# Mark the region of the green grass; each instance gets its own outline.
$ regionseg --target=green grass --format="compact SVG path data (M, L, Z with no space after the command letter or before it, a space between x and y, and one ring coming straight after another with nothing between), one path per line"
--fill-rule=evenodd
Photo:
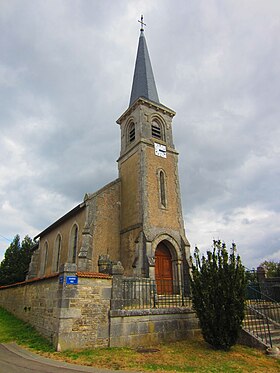
M280 361L267 356L262 352L252 348L237 345L227 352L214 350L200 338L192 339L186 341L162 344L157 347L158 351L153 353L139 353L136 349L128 348L98 348L94 349L66 351L61 353L55 352L53 347L30 326L14 317L6 311L0 308L0 343L15 342L25 347L48 357L72 363L103 368L116 369L135 370L145 372L164 372L171 373L175 372L226 373L263 372L268 373L276 373L280 372Z
M2 308L0 308L0 343L14 342L27 347L36 351L53 352L55 351L51 344L45 339L39 335L33 327L26 323L18 319L14 316Z

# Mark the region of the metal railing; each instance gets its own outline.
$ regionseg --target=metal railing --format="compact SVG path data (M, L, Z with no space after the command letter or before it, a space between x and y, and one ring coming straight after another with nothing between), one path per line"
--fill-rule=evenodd
M259 283L260 291L268 296L278 302L280 301L280 284L279 279L277 280L272 279L274 278L269 278L264 281Z
M148 278L123 278L123 309L145 309L166 307L192 307L192 303L190 298L184 296L184 290L183 285L171 280L152 280Z
M273 344L272 339L272 333L278 333L277 330L280 330L280 303L276 301L268 295L260 291L258 287L254 283L247 286L247 296L245 312L245 317L243 321L243 328L250 333L260 340L266 345L272 347Z
M249 285L247 288L247 305L251 307L260 312L270 320L273 322L280 324L280 303L276 301L266 294L265 294L257 289Z
M246 268L246 277L248 281L249 285L249 287L252 287L257 289L261 292L272 298L278 302L280 302L280 277L263 277L259 278L258 273L258 271L254 269L250 270L251 269Z
M263 314L250 305L246 305L245 312L245 317L243 321L243 328L250 333L261 340L262 342L268 346L272 347L272 343L269 318Z

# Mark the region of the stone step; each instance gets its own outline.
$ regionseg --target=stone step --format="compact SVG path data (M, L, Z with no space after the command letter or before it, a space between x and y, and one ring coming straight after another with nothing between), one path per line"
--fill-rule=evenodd
M160 300L161 299L181 299L182 297L182 295L178 294L157 294L157 298Z
M268 301L260 300L255 301L251 300L246 303L254 309L248 307L246 311L246 315L243 324L243 329L253 335L258 339L263 341L268 339L267 338L270 331L272 345L276 347L280 347L280 324L277 322L280 317L280 304ZM253 311L255 310L259 312L268 318L268 323L269 327L263 322L264 320L261 315L259 316L256 314L258 313Z
M245 319L245 321L244 326L248 328L253 327L256 329L268 329L268 327L267 325L259 324L259 320L261 319ZM272 330L280 331L280 328L276 325L272 323L269 323L269 329Z
M270 332L271 338L278 339L276 338L280 338L280 332L277 330L271 330ZM265 335L265 331L258 331L258 334L261 335Z
M269 329L267 325L259 324L262 319L261 317L250 316L249 318L247 314L247 316L245 316L245 325L243 326L244 330L247 330L258 338L262 340L265 340L270 332L271 340L273 346L278 347L280 346L280 328L277 324L270 322L269 323Z
M156 298L156 303L159 304L163 304L167 303L171 305L174 304L179 304L183 303L186 305L191 306L192 304L190 298L186 297L182 297L182 295L176 294L158 294Z

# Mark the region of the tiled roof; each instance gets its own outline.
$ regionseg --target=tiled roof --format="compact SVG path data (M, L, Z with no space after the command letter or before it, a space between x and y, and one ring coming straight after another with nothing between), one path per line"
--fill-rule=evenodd
M77 276L79 277L88 278L93 278L106 279L110 279L113 277L107 274L91 272L77 272Z
M6 288L10 287L23 285L34 282L45 280L56 277L58 277L58 273L54 273L56 274L47 275L43 277L38 277L30 279L24 281L11 284L7 285L0 286L0 288Z

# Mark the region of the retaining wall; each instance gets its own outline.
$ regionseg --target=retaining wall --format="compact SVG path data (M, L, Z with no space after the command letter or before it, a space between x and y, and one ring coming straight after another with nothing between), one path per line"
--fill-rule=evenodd
M158 344L165 341L176 341L191 338L200 333L199 324L195 312L190 309L189 308L178 308L166 308L139 310L126 310L110 311L110 346L117 347L127 346L132 347L149 346Z
M54 341L57 335L59 319L59 312L57 305L58 276L52 276L52 277L9 286L0 288L0 306L1 306L19 318L31 324L45 337L52 342Z
M128 346L133 347L155 345L164 341L175 341L189 338L200 332L197 319L194 312L188 308L169 308L124 310L112 309L121 303L119 287L112 292L112 277L105 274L95 273L76 273L76 264L68 264L63 266L63 271L58 275L46 278L29 280L25 282L0 288L0 305L21 319L31 324L44 336L51 341L57 350L92 348L97 347L121 347ZM68 284L66 279L72 276L77 279L77 284ZM118 284L116 275L113 288Z
M30 280L26 282L12 285L0 288L0 305L18 317L34 326L38 332L52 342L58 351L75 348L106 347L109 345L109 316L112 282L110 276L99 274L78 274L78 284L66 284L66 276L76 276L75 265L69 266L63 272L58 275L47 278Z

